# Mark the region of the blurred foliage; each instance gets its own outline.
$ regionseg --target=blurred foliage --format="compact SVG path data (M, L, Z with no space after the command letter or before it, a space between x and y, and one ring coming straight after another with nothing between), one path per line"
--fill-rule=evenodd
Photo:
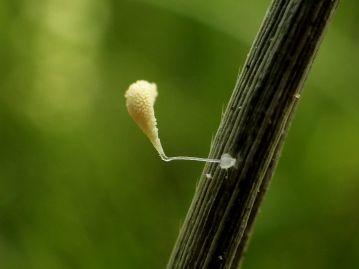
M160 94L156 106L163 145L170 156L183 154L205 156L235 82L239 67L243 62L270 0L234 1L145 0L139 1L109 0L2 0L0 4L0 69L0 269L117 268L164 268L184 217L203 166L199 163L184 162L162 163L147 140L127 115L123 95L128 85L139 78L158 82ZM277 171L257 222L243 268L354 268L359 266L359 156L358 92L359 48L359 2L352 0L342 2L329 28L308 80Z

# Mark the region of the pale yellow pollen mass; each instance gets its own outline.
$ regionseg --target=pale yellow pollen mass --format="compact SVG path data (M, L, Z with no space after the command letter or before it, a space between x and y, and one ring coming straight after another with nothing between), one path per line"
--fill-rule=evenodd
M127 109L130 115L150 140L153 145L160 155L164 155L163 149L160 141L158 135L157 121L155 116L154 109L154 105L156 98L158 94L157 89L157 85L143 80L139 80L129 86L129 87L125 94L126 102Z

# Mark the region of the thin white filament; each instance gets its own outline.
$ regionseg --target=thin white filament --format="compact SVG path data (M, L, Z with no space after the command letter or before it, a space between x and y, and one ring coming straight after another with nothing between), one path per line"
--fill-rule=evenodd
M216 163L221 163L221 160L219 159L204 158L198 157L183 156L179 156L169 157L163 154L160 154L160 156L163 161L168 162L176 160L180 160L197 161L203 162Z

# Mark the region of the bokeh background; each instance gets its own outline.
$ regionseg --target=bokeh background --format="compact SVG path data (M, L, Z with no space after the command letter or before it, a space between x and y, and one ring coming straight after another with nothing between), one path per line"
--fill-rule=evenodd
M158 83L160 93L156 105L161 138L168 155L207 156L212 139L241 67L270 1L228 0L217 1L163 0L126 1L122 0L0 0L0 269L123 268L164 268L184 218L203 164L188 162L163 163L145 137L127 115L123 95L129 84L140 78ZM359 268L359 92L359 1L347 0L342 2L330 26L309 77L277 171L259 216L243 268Z

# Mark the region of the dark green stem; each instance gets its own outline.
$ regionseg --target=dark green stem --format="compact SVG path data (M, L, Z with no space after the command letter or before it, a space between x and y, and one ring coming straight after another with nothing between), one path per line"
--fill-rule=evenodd
M206 164L184 223L168 264L168 268L238 268L243 256L256 215L274 171L304 82L322 38L324 31L339 0L274 0L269 8L264 21L258 33L236 85L215 138L210 157L217 159L224 153L229 153L237 158L238 166L224 171L216 163Z

